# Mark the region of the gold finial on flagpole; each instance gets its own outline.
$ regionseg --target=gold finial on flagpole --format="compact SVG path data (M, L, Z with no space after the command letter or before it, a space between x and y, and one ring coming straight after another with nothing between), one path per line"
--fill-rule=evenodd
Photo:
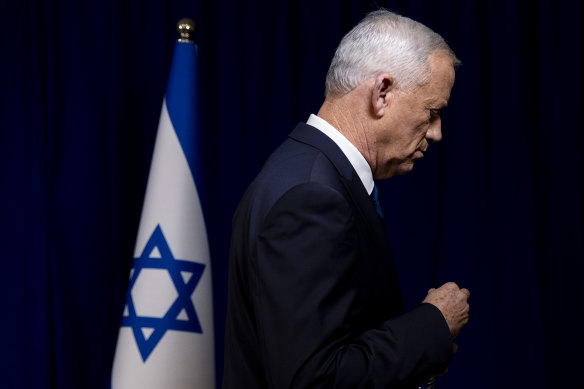
M179 20L177 24L177 30L180 36L177 42L182 42L193 43L193 37L195 29L195 23L192 19L186 18L182 18L184 19Z

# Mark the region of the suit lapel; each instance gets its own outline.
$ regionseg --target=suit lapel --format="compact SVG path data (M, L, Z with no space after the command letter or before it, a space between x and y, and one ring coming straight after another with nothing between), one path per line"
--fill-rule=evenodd
M380 222L379 217L361 180L349 161L339 147L327 136L317 129L301 122L289 136L291 138L295 140L312 146L320 150L331 162L336 168L346 189L364 221L375 243L381 254L385 255L390 254L390 250L385 230Z
M376 210L372 203L370 198L365 189L357 173L353 171L353 176L352 180L343 180L353 201L356 205L362 217L365 221L368 229L370 233L373 237L377 247L384 256L390 254L390 250L385 228L380 220Z

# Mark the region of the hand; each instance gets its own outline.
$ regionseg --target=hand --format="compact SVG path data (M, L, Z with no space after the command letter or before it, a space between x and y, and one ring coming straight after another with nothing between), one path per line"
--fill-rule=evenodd
M427 295L423 302L435 305L442 313L449 327L452 339L457 336L464 325L466 325L469 319L469 305L467 301L470 296L470 292L466 289L459 289L457 283L449 282L437 289L433 288L429 290Z

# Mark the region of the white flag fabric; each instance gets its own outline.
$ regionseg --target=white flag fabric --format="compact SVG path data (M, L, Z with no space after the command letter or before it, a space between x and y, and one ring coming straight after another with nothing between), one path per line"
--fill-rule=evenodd
M166 95L163 103L138 234L135 246L134 259L112 372L111 387L115 389L181 388L215 389L215 366L211 266L205 225L197 187L200 182L198 123L196 84L196 47L192 43L176 42Z

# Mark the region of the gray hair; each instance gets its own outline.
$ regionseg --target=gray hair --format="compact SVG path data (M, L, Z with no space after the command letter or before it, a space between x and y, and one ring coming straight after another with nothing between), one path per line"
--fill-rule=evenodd
M367 79L375 77L380 74L386 72L394 77L396 88L404 90L413 89L429 81L428 58L433 52L440 51L448 55L452 60L453 66L457 66L460 62L441 36L422 24L411 19L385 10L379 10L369 14L343 38L337 49L329 69L326 79L326 95L347 93Z

